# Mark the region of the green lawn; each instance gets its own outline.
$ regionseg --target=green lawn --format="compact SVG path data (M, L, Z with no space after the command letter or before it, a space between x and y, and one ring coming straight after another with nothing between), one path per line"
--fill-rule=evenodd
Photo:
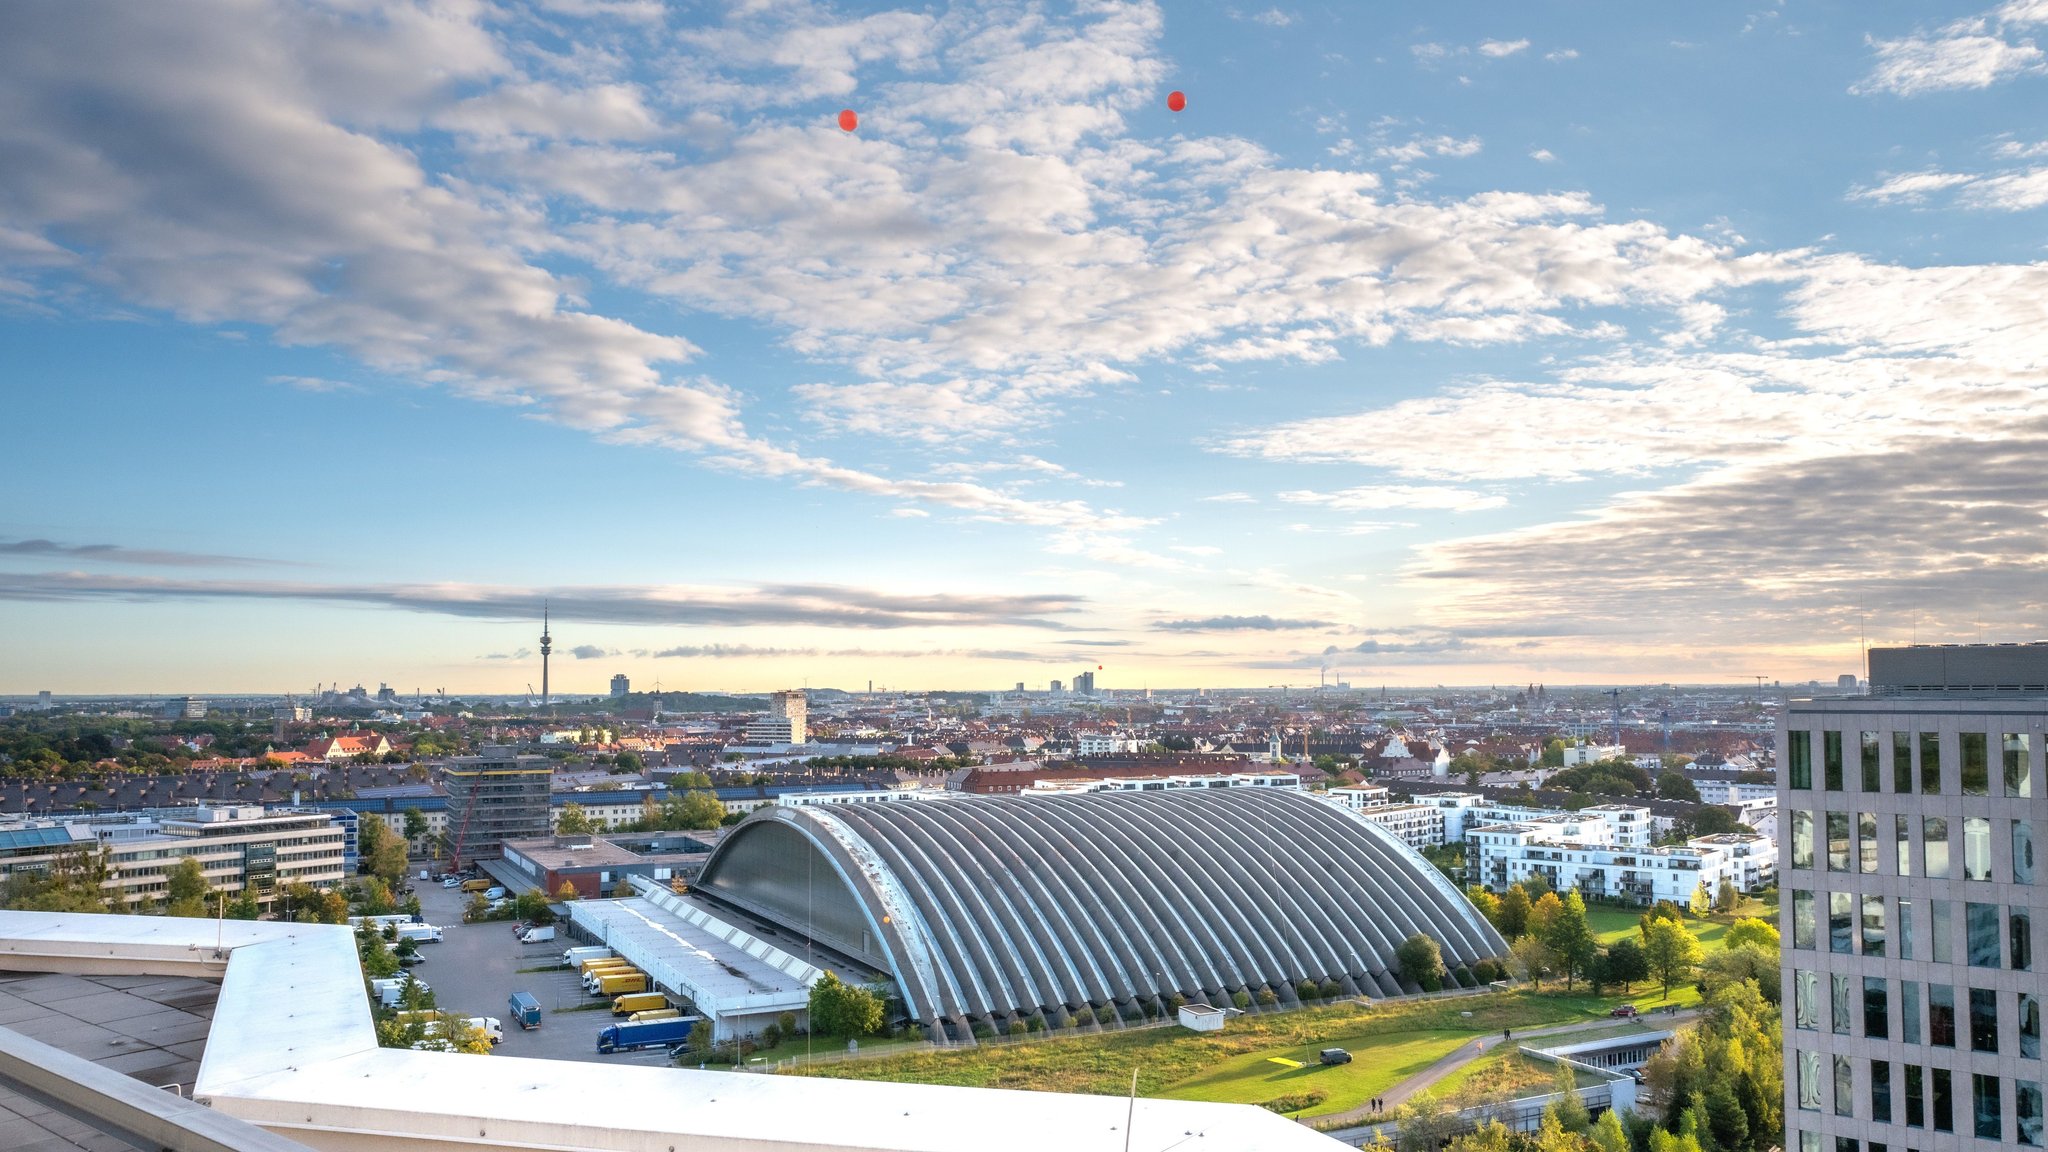
M1470 1032L1426 1031L1375 1036L1338 1034L1325 1037L1312 1047L1263 1049L1228 1059L1155 1095L1171 1099L1258 1104L1293 1098L1298 1106L1275 1109L1306 1117L1349 1111L1475 1040ZM1342 1047L1354 1053L1352 1063L1325 1067L1318 1062L1318 1051L1325 1047ZM1302 1066L1291 1068L1271 1061L1275 1057L1296 1061Z

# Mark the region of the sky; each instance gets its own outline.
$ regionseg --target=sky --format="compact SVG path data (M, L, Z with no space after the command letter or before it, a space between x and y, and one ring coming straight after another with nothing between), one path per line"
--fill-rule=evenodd
M1858 672L1864 643L2043 639L2048 539L2048 1L1703 5L965 3L902 7L801 2L240 0L148 5L82 1L0 7L0 480L0 692L303 692L320 683L516 693L537 682L541 602L552 617L554 691L601 692L615 672L663 689L1042 687L1095 667L1104 688L1750 681Z

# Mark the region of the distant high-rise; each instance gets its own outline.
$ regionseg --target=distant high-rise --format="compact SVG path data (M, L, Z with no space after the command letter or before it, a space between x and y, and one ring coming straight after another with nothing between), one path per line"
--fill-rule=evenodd
M751 722L744 731L744 738L751 744L803 744L807 738L807 697L801 689L772 692L769 697L769 714L765 718Z
M2048 645L1944 645L1870 650L1868 693L1787 701L1778 736L1781 861L1787 1150L2040 1147L2043 1139L2042 978L2033 958L2033 922L2048 913L2036 872L2035 829L2048 822L2042 741L2048 734Z
M630 691L630 685L629 678L623 674L615 674L610 680L610 695L615 698L621 698L627 696Z
M544 600L543 621L543 632L540 638L540 652L543 663L541 687L541 705L545 708L550 704L549 659L551 651L551 636L549 632L547 608Z
M1093 695L1095 691L1095 675L1092 671L1076 674L1073 681L1073 691L1078 694L1085 695Z

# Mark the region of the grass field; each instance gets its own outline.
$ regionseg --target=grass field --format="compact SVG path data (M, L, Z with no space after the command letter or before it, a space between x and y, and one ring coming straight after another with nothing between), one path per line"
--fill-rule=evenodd
M1334 1035L1315 1045L1281 1050L1265 1049L1233 1057L1156 1094L1164 1098L1264 1105L1278 1100L1298 1105L1276 1109L1308 1118L1355 1108L1474 1040L1474 1033L1461 1031L1426 1031L1380 1035ZM1358 1047L1352 1063L1325 1067L1318 1062L1318 1051L1325 1047L1353 1048ZM1292 1068L1272 1062L1275 1056L1300 1064Z

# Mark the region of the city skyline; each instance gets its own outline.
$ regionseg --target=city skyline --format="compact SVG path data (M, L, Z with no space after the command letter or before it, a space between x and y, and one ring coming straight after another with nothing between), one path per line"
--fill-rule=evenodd
M654 3L249 4L181 11L87 3L0 13L0 373L17 437L0 531L0 694L299 691L318 681L510 694L540 683L540 605L548 604L555 695L601 694L616 672L643 689L1044 685L1099 666L1104 688L1353 684L1830 683L1880 643L2041 638L2048 273L2037 234L2048 199L2041 0L1744 12L1374 11L1292 5L1194 12L1133 5L757 5L681 10Z

